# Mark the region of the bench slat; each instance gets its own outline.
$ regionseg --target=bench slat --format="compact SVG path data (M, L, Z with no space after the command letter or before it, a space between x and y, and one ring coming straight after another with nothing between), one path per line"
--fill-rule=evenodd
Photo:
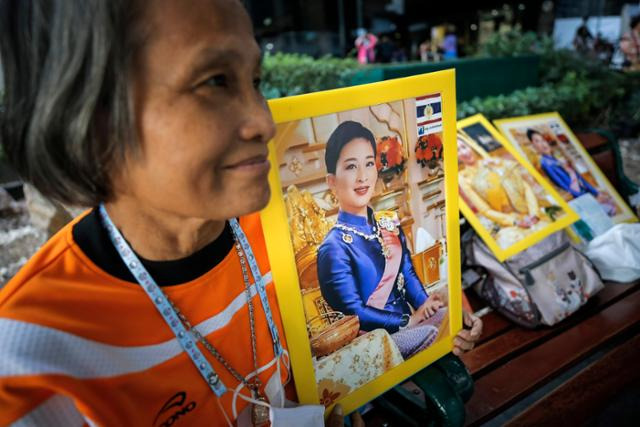
M600 150L604 148L608 148L609 141L603 136L598 133L594 132L580 133L575 134L578 139L585 149L589 152Z
M535 426L560 424L571 425L582 425L588 421L606 407L607 403L627 386L640 381L640 370L637 363L640 358L640 335L636 335L627 342L613 349L601 358L584 369L574 377L541 399L525 411L510 421L507 426ZM608 424L615 425L615 420L608 420Z
M474 394L466 406L468 424L478 423L491 417L531 391L549 380L555 375L573 365L613 337L623 333L640 322L640 291L637 291L590 317L568 330L508 362L476 381Z
M598 153L592 154L591 156L606 177L607 177L614 188L619 189L620 187L620 183L618 178L616 158L613 151L606 151Z
M476 349L463 355L461 358L476 380L487 370L501 362L506 358L510 358L524 351L536 343L552 335L556 335L583 320L583 318L592 314L632 292L639 284L607 284L604 289L592 298L587 305L572 316L554 327L534 330L528 330L518 327L503 330L500 336L494 331L496 319L491 318L489 331L483 330L483 334ZM504 318L495 313L489 313L496 317L508 323ZM483 317L483 323L488 323L485 319L488 315Z
M515 327L515 325L504 317L496 312L490 312L482 317L483 325L483 333L478 342L477 346L492 339Z
M491 311L482 316L483 324L483 333L477 344L479 344L496 336L513 327L513 324L504 317L494 312ZM476 292L470 288L464 291L464 294L471 306L473 311L476 312L488 306L487 302L485 300L478 296Z

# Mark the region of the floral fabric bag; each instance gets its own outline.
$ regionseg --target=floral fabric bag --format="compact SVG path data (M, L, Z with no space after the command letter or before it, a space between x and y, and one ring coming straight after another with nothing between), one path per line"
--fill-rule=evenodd
M593 295L602 289L604 285L593 265L588 258L571 245L568 237L564 231L556 232L538 243L500 263L473 230L469 230L462 236L462 245L464 252L463 269L470 269L476 273L473 277L480 278L472 283L478 294L487 301L489 305L516 323L524 327L533 328L541 324L553 325L559 322L577 310Z

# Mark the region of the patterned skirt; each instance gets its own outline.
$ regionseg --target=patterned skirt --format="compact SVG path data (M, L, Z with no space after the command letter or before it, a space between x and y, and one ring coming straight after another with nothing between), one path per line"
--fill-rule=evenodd
M447 308L440 308L434 315L415 326L401 330L391 335L392 338L399 349L403 357L406 359L427 348L433 343L438 335L440 326L447 312Z

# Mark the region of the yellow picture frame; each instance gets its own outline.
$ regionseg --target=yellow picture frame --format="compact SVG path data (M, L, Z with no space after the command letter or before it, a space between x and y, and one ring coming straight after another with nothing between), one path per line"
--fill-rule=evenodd
M326 415L338 401L348 414L448 353L453 347L453 338L462 327L459 232L457 194L457 163L455 154L456 114L455 75L453 70L445 70L429 74L273 100L269 104L275 123L279 125L311 118L323 117L334 113L366 108L396 101L404 102L426 94L439 93L441 97L442 137L444 155L442 160L444 197L446 202L442 208L445 215L446 244L448 304L446 333L440 333L434 344L369 382L332 402L327 407ZM321 398L316 379L310 342L300 284L279 169L277 135L269 144L271 167L269 178L272 194L268 205L261 213L263 228L291 363L298 399L302 404L320 404Z
M591 174L597 183L597 187L604 187L615 201L615 203L621 212L611 218L614 223L638 222L638 219L588 153L571 129L558 112L548 112L539 114L523 116L494 120L495 126L512 144L523 156L526 160L526 154L523 148L511 133L511 130L523 128L535 128L541 126L548 126L552 124L559 127L558 129L566 136L570 145L577 153L585 164L587 172ZM529 160L526 161L531 164Z
M478 114L458 121L457 126L459 134L466 144L472 148L476 153L481 153L486 157L492 157L480 146L480 142L464 130L480 125L492 137L492 145L498 143L501 147L495 146L495 150L502 148L516 161L521 165L542 189L542 195L554 202L555 206L559 207L564 214L546 225L528 233L526 229L518 230L523 236L513 243L505 247L505 243L500 245L496 238L481 220L478 214L467 204L462 195L459 199L460 210L475 230L491 250L498 260L502 261L535 244L554 232L564 229L579 219L577 215L546 180L522 156L500 132L481 114Z

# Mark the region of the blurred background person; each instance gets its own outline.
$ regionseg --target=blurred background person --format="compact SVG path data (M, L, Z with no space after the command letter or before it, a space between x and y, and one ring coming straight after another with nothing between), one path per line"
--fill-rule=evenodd
M376 58L378 62L383 63L390 63L392 60L395 48L394 44L388 35L382 35L379 42L376 46Z
M588 28L587 24L589 17L585 16L582 20L582 24L577 29L572 43L574 47L577 52L583 55L588 55L593 51L594 45L594 38Z
M371 33L367 32L367 30L363 28L357 29L357 37L355 41L355 46L357 50L357 59L360 64L374 63L375 59L375 48L378 40L376 36Z
M634 70L640 69L640 13L631 19L629 32L623 35L620 41L620 48L625 56L625 61L623 65L627 68Z
M443 59L453 59L457 58L457 39L455 26L452 25L448 26L442 45L443 55Z

